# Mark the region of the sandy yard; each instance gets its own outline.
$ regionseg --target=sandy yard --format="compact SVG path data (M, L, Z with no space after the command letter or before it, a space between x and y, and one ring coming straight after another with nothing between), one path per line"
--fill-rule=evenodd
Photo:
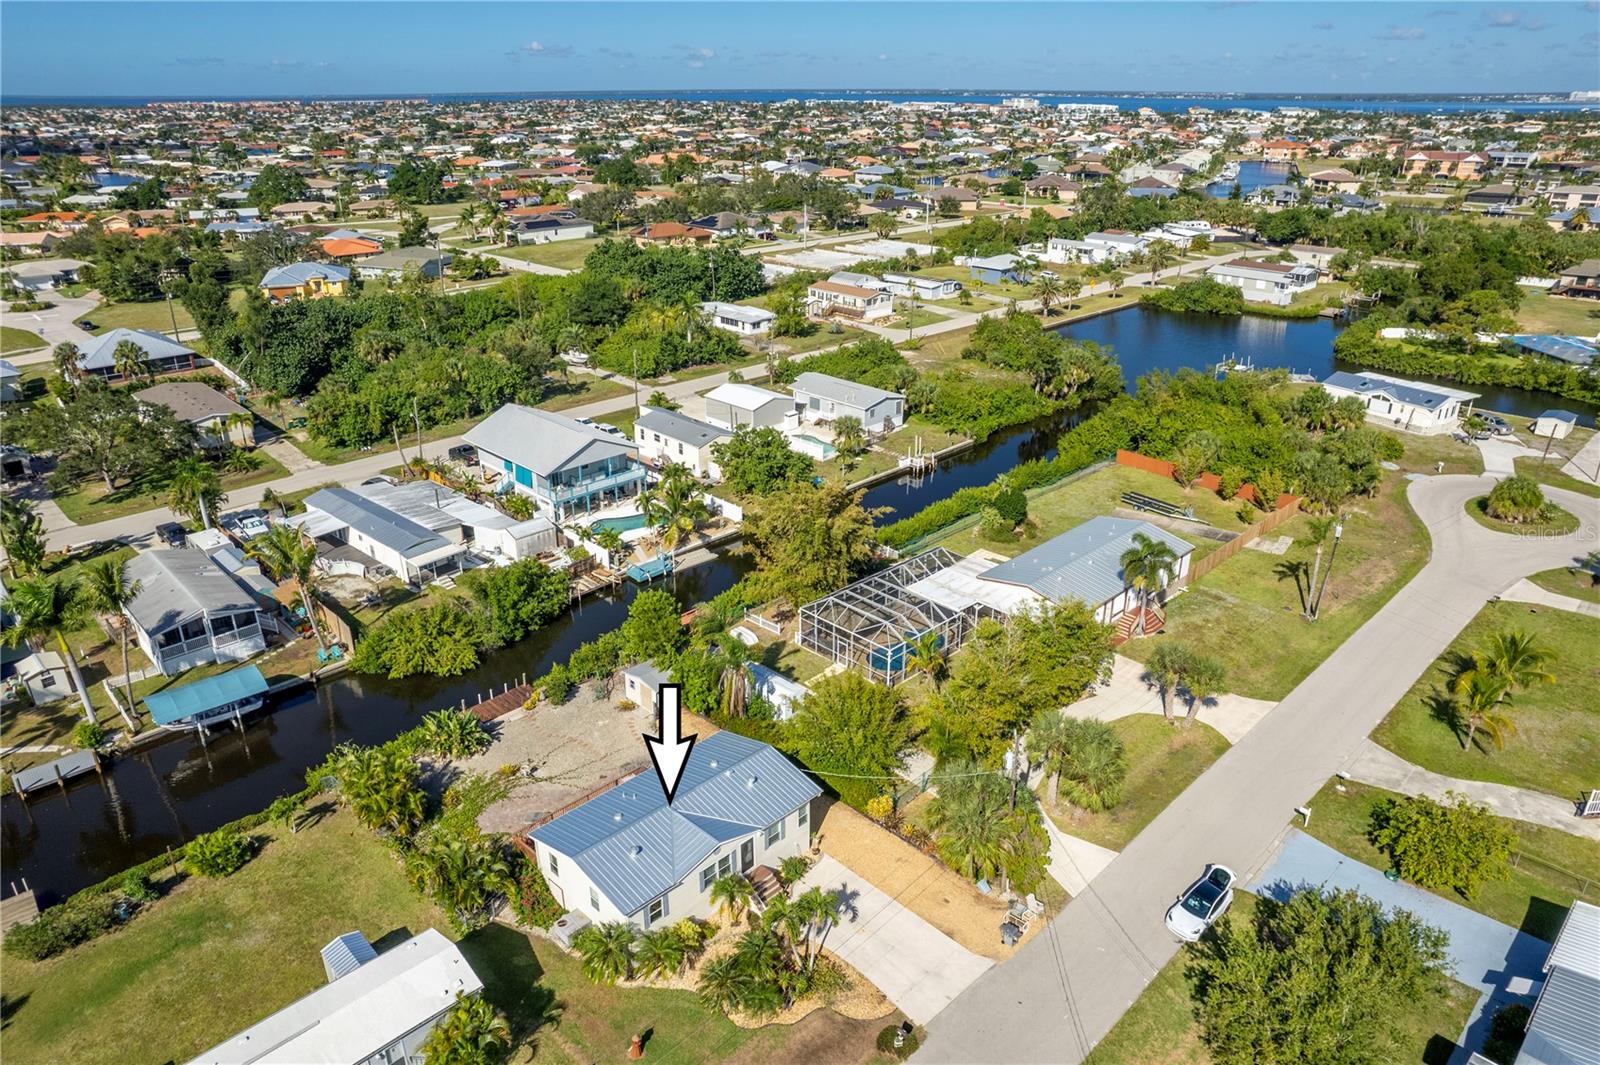
M1000 945L999 929L1008 908L997 896L983 896L969 881L844 804L823 798L824 811L816 822L821 849L968 950L998 961L1008 959L1018 948ZM1045 922L1035 921L1027 936L1035 935Z
M506 798L490 806L478 820L484 832L513 833L599 790L616 779L650 768L642 737L645 732L655 733L654 713L644 708L620 712L615 701L596 698L587 684L580 686L566 703L555 707L544 701L532 709L518 709L494 722L495 741L484 753L458 763L461 770L490 774L506 766L532 765L535 775L519 782Z

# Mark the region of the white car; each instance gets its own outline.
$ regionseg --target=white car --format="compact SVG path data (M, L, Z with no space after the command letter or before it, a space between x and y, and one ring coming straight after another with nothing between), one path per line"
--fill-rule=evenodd
M1235 878L1233 871L1222 865L1213 864L1207 866L1203 875L1188 887L1166 913L1165 926L1183 941L1197 942L1204 933L1231 905L1234 896L1233 885Z

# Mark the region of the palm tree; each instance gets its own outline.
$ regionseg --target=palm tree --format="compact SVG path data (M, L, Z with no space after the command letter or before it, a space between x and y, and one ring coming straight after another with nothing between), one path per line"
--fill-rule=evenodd
M634 953L634 967L638 976L646 978L672 976L681 971L686 960L687 951L681 938L673 928L667 927L648 931L638 937Z
M867 437L861 421L853 416L846 415L836 419L834 425L834 446L842 458L849 463L867 451Z
M65 341L56 345L52 352L53 363L58 374L69 383L75 384L84 376L80 363L83 354L77 345L69 341Z
M737 955L729 953L708 961L702 966L697 988L703 1002L709 1007L725 1014L733 1011L745 1000L754 981L752 975L743 968Z
M593 533L593 540L596 545L605 551L613 566L622 561L621 553L626 544L621 531L611 526L606 526Z
M433 838L409 852L406 857L407 874L413 886L450 909L463 924L473 915L482 913L494 889L509 880L510 871L497 842L481 835L442 835L435 833Z
M1195 654L1191 658L1183 680L1188 709L1182 725L1186 728L1191 726L1201 705L1212 696L1223 690L1226 676L1226 668L1221 661L1206 655Z
M923 673L928 676L938 692L947 661L943 638L931 628L917 637L909 646L906 664L910 670Z
M1484 648L1474 655L1474 668L1487 668L1507 681L1512 689L1525 689L1538 684L1554 683L1557 677L1542 668L1555 657L1549 650L1539 645L1532 635L1516 630L1502 630L1492 635Z
M1170 243L1164 240L1156 240L1149 245L1145 253L1150 269L1150 280L1153 285L1160 270L1166 269L1176 263L1178 257L1175 247Z
M53 634L68 669L71 684L79 698L88 721L93 724L96 719L74 652L66 639L66 632L76 630L84 618L84 606L78 583L54 578L37 578L15 582L4 602L14 621L0 635L6 647L15 648L25 643L38 649Z
M477 203L467 202L462 208L458 215L458 223L469 231L470 239L476 241L479 231L479 215Z
M260 502L263 509L269 512L276 509L281 519L287 517L286 505L282 499L269 485L263 489Z
M612 985L631 976L633 968L633 948L636 938L633 928L624 922L613 922L594 926L583 931L573 942L580 954L584 973L592 982Z
M341 791L359 820L370 829L402 838L409 837L424 817L423 793L416 781L417 771L415 763L401 751L381 748L359 748L349 752L339 765L337 777Z
M687 467L672 463L663 472L662 480L640 496L641 509L647 521L656 528L659 542L672 556L675 564L677 549L698 529L699 523L710 516L708 507L700 495L700 487Z
M1502 700L1509 694L1511 686L1507 679L1492 672L1473 668L1458 673L1450 682L1450 691L1459 718L1467 727L1462 741L1464 750L1470 750L1475 732L1481 729L1488 735L1496 748L1503 748L1505 738L1516 731L1515 723L1501 709Z
M805 934L806 951L804 965L807 972L812 970L824 944L827 934L836 923L842 904L838 896L819 887L812 887L789 904L806 921Z
M240 446L247 446L253 442L254 417L250 412L241 410L228 416L225 425L230 435L233 429L240 429Z
M1084 282L1079 278L1074 276L1061 279L1059 283L1061 291L1061 295L1067 303L1067 309L1071 310L1074 302L1084 289Z
M1156 647L1146 664L1144 679L1155 685L1160 696L1164 718L1170 724L1174 722L1171 699L1174 693L1181 684L1193 654L1184 645L1170 641L1162 643Z
M293 577L298 583L303 607L312 626L320 648L325 651L328 646L319 621L312 593L318 573L315 565L317 554L315 544L306 537L301 530L287 525L274 525L264 534L253 539L246 550L247 557L266 565L276 579L282 581Z
M113 349L114 371L124 381L133 381L141 379L147 375L148 367L145 351L136 343L130 340L125 340L118 343Z
M114 557L105 557L91 562L85 567L84 600L90 609L115 618L115 625L119 636L125 705L118 707L131 731L136 727L130 711L134 705L128 657L130 626L126 610L142 589L141 581L129 581L126 574L127 560Z
M724 715L734 718L744 718L747 713L753 686L750 672L747 667L749 655L744 645L734 640L728 640L720 645L721 669L717 680L720 710Z
M0 548L4 549L14 575L20 577L41 573L47 552L47 540L42 519L31 502L16 496L0 496Z
M1028 755L1033 760L1042 764L1048 779L1048 803L1053 808L1057 805L1059 785L1069 734L1066 715L1057 709L1047 709L1036 715L1030 726L1026 741Z
M1132 546L1121 555L1119 561L1125 586L1136 590L1139 608L1132 631L1133 636L1143 635L1145 626L1145 611L1152 591L1163 589L1176 572L1178 560L1173 548L1164 541L1137 532L1132 535Z
M486 999L475 995L469 996L457 991L454 1003L447 1014L429 1033L421 1048L421 1059L436 1065L475 1065L502 1060L511 1045L511 1033L506 1017Z
M936 834L939 853L947 864L972 880L986 879L1001 874L1006 861L1010 788L997 774L984 774L976 763L963 762L952 765L948 771L939 775L938 793L928 808L928 824Z
M168 505L173 511L191 519L198 519L206 529L212 526L212 509L227 501L216 469L200 455L192 454L174 464L168 487Z
M1047 318L1051 315L1052 309L1055 303L1062 295L1062 285L1060 279L1052 273L1041 273L1035 276L1032 288L1034 296L1040 304L1042 315Z
M748 909L753 895L753 889L748 880L738 874L732 874L720 878L712 884L708 898L716 907L718 911L730 925L740 919Z
M1298 541L1305 545L1315 545L1315 555L1307 588L1304 616L1308 619L1314 619L1315 591L1327 537L1339 521L1336 513L1323 518L1308 518L1306 535Z
M1066 797L1073 805L1090 812L1099 812L1117 805L1121 797L1121 789L1128 767L1122 742L1115 730L1106 722L1089 719L1065 718L1064 725L1065 738L1060 756L1060 774Z

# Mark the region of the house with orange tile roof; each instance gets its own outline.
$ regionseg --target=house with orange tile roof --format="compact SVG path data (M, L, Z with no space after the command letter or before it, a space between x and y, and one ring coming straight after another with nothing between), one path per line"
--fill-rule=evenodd
M317 242L324 253L331 259L357 259L376 254L382 250L382 245L376 241L359 238L340 237L338 238L327 238Z
M709 231L687 226L675 221L665 221L645 225L630 231L630 235L639 247L658 246L688 246L708 244L713 240L713 234Z

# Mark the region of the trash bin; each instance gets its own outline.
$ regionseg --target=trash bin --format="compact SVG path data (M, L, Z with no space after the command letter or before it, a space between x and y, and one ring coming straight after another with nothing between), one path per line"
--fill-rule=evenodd
M1014 946L1021 938L1021 929L1011 921L1005 921L1000 927L1002 946Z

